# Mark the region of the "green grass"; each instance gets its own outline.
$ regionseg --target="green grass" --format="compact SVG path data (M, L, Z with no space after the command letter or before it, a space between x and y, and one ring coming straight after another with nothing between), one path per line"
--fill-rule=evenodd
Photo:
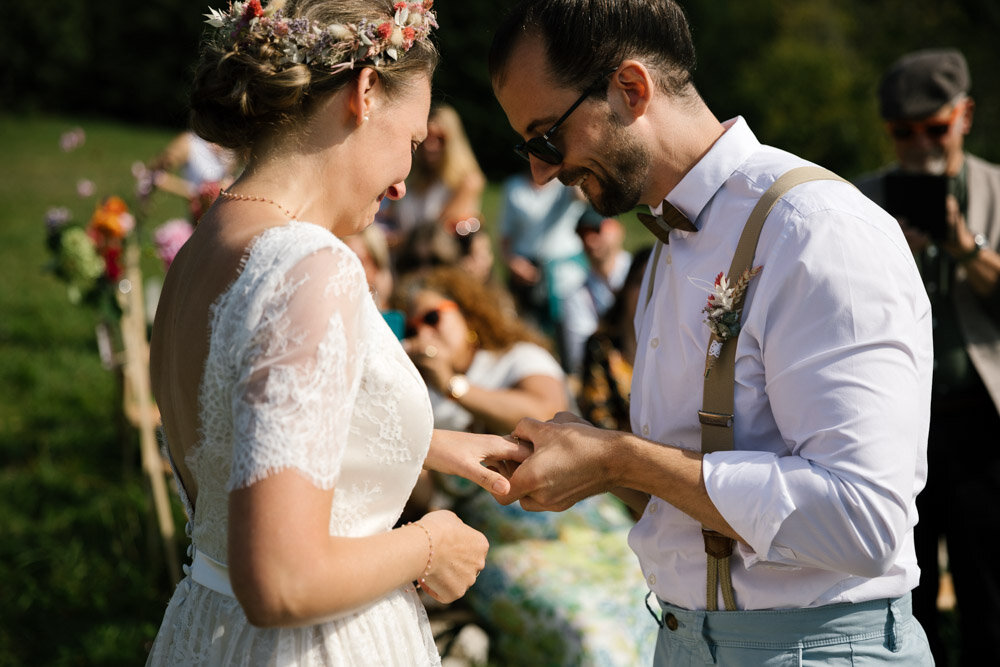
M66 206L77 220L87 220L99 195L119 194L131 200L133 186L130 165L158 153L171 134L99 122L54 118L0 116L0 142L5 148L0 174L0 537L0 664L89 665L141 665L172 590L150 508L145 479L139 467L137 435L121 421L119 377L100 364L94 329L99 317L93 310L69 303L64 285L44 270L50 256L45 245L44 214L49 207ZM86 144L66 154L57 145L62 132L78 125L86 129ZM182 201L154 201L152 225L183 212ZM76 181L85 178L96 183L96 195L85 199L76 194Z

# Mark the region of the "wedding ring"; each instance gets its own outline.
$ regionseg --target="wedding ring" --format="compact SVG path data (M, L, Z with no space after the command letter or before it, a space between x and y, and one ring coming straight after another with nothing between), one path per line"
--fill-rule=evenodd
M428 358L433 358L438 355L438 350L436 346L432 345L429 345L424 349L423 354Z

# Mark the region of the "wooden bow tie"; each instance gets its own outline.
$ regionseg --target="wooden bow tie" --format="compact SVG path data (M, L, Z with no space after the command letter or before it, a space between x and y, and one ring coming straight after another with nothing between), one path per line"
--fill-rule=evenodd
M671 229L689 232L695 232L699 230L680 211L665 201L663 205L662 215L656 216L644 213L637 213L637 217L650 232L665 244L669 244L669 233Z

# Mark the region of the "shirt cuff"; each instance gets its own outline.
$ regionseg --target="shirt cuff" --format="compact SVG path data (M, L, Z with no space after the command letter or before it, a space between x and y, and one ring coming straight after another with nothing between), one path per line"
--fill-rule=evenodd
M773 541L783 522L796 508L785 483L783 471L778 464L778 457L768 452L752 451L726 451L706 454L703 460L703 476L708 494L713 503L729 524L748 544L738 544L738 551L746 568L761 565L780 568L797 567L794 552L784 547L774 545Z

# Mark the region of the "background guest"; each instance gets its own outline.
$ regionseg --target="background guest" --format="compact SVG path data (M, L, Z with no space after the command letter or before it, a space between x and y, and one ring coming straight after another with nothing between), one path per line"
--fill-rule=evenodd
M482 196L487 181L473 151L458 112L450 105L438 104L432 109L428 122L428 136L415 150L412 171L406 181L407 194L402 200L388 203L381 217L390 230L391 239L396 240L422 222L434 221L452 230L462 220L480 217L482 208Z
M503 184L501 216L498 231L502 255L508 272L508 285L521 314L548 335L560 340L558 330L562 315L562 302L569 293L583 282L586 272L581 241L573 229L587 206L578 190L554 180L538 186L527 172L510 176Z
M450 507L470 525L484 532L493 545L478 583L464 599L491 632L491 657L500 664L579 664L584 655L603 664L624 666L642 663L639 648L653 627L637 602L645 595L645 584L623 540L633 521L623 503L609 495L594 497L561 514L528 512L515 505L505 506L467 481L447 475L423 476L406 511L417 515L425 504ZM401 282L399 306L407 311L409 328L405 345L430 386L436 428L507 434L522 415L545 420L570 407L563 370L546 348L547 341L502 304L510 301L497 296L498 290L469 279L459 268L429 269Z
M398 304L407 315L407 332L404 344L429 385L436 424L441 428L506 434L525 415L545 420L569 406L564 375L558 363L546 348L546 340L513 314L497 306L504 302L495 295L495 290L471 279L456 267L440 267L416 275L402 284Z
M940 576L939 543L943 537L958 606L961 664L1000 664L1000 648L993 639L1000 636L1000 574L989 550L984 548L980 536L1000 531L1000 514L995 501L1000 495L1000 455L995 436L1000 430L1000 292L997 288L1000 265L1000 167L964 152L964 139L971 130L975 105L969 94L971 80L963 53L953 49L931 49L905 54L886 71L877 93L899 163L859 181L859 188L898 217L917 261L934 314L934 368L928 448L928 483L917 499L919 521L914 529L921 580L913 594L915 615L926 629L937 664L949 664L941 636L937 604ZM918 226L923 212L932 212L939 234ZM891 195L894 187L909 180L918 185L901 192L901 202ZM941 184L933 202L926 198L936 182Z
M569 294L564 302L562 327L563 343L563 366L572 374L579 375L587 338L597 329L599 320L612 305L629 271L633 256L623 248L625 229L615 217L606 217L589 206L576 224L576 233L581 239L588 266L586 277L583 283Z
M634 319L640 293L640 287L651 249L646 247L636 253L612 306L601 317L596 330L585 342L576 401L582 417L596 426L622 431L631 431L629 401L636 346Z
M360 259L365 272L366 280L378 308L382 311L386 310L393 290L394 282L393 269L387 241L383 230L378 225L370 225L359 233L344 237L343 242L356 253Z

